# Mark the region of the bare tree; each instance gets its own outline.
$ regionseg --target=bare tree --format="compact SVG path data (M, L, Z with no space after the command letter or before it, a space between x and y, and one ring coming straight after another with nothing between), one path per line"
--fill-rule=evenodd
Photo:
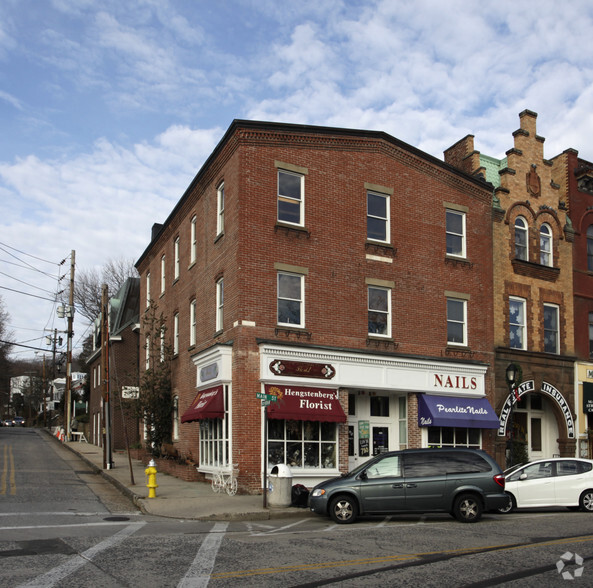
M103 284L107 284L110 295L115 295L129 277L139 277L133 259L118 258L109 260L101 270L93 269L79 271L75 280L74 301L77 312L87 319L92 322L100 315Z
M11 362L9 356L14 340L14 334L9 331L9 315L5 308L4 300L0 296L0 413L3 407L7 404L10 393Z

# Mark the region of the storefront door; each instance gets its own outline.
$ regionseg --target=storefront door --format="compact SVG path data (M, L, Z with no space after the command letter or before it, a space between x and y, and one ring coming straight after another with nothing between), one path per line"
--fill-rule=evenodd
M372 457L385 452L400 449L397 435L399 414L398 399L393 395L370 394L360 391L349 394L349 414L348 418L349 432L349 456L348 469L352 470Z

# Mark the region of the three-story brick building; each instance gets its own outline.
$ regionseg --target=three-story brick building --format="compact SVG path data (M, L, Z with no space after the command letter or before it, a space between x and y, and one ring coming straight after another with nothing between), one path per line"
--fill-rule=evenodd
M408 447L471 445L494 452L499 421L489 401L494 391L494 337L492 273L492 186L382 132L235 120L164 223L154 226L151 242L136 264L140 274L141 316L154 300L167 320L167 332L174 351L172 379L176 407L173 441L181 454L191 453L206 478L237 465L240 490L260 492L265 468L281 462L290 465L295 482L310 485L344 471L379 452Z

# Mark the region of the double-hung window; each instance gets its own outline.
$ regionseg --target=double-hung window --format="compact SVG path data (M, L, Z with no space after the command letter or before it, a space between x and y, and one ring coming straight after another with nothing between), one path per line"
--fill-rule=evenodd
M173 347L173 351L174 355L178 355L179 351L179 313L175 313L174 318L174 324Z
M147 309L150 305L151 297L151 276L150 272L147 272L146 277L146 307Z
M161 260L161 293L162 295L165 291L166 275L166 259L165 255L162 255Z
M223 277L217 281L216 286L216 331L223 331L223 319L224 297L224 282Z
M278 171L278 221L296 225L303 226L304 222L304 175L280 169Z
M304 306L304 275L279 271L277 275L277 321L279 325L285 325L295 327L305 327Z
M526 302L524 299L511 297L509 300L509 325L510 347L516 349L526 349Z
M544 352L548 353L559 354L559 307L556 305L548 304L544 304Z
M467 346L467 300L458 298L448 297L447 300L447 344Z
M586 235L587 241L587 267L588 271L593 271L593 225L590 225L587 229Z
M190 328L189 345L193 347L196 343L196 301L195 299L190 302L190 324L189 326Z
M190 264L195 263L197 255L197 217L193 216L190 222Z
M390 241L390 220L389 216L390 202L390 197L386 194L382 194L370 191L367 191L367 239L387 243Z
M178 280L180 273L180 239L181 238L177 237L174 242L174 280Z
M529 257L528 244L528 226L526 220L520 216L516 218L514 226L515 258L519 260L528 261Z
M466 258L466 214L464 210L457 210L465 207L457 207L453 208L446 208L446 251L447 255Z
M540 229L540 264L542 265L551 267L553 265L552 248L552 232L550 226L547 224L543 224Z
M391 337L391 289L374 285L368 285L368 334L375 336Z
M225 195L224 182L219 185L217 192L217 235L223 234L224 230L225 200Z

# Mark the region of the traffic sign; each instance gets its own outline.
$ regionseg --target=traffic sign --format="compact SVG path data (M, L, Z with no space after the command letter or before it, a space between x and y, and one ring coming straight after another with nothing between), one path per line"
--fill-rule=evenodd
M256 398L272 402L276 402L277 400L277 396L275 395L267 394L259 392L257 393L256 394Z

